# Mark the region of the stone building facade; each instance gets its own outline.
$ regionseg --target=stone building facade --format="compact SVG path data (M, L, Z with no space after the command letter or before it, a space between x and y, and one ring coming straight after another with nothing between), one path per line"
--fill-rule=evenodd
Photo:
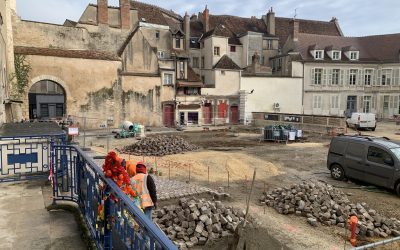
M303 110L304 114L335 116L344 116L356 112L369 112L377 114L377 118L392 118L400 113L399 101L400 93L400 64L399 55L400 34L392 34L375 36L355 37L345 37L325 35L313 35L302 33L298 28L298 21L294 19L292 31L283 48L283 53L273 59L273 73L277 75L287 75L301 77L303 81Z
M19 118L17 111L18 111L13 103L13 101L10 97L11 91L11 86L10 81L12 80L14 71L14 64L12 24L12 14L15 13L15 7L16 3L15 0L6 0L0 2L0 125L6 122L10 122Z

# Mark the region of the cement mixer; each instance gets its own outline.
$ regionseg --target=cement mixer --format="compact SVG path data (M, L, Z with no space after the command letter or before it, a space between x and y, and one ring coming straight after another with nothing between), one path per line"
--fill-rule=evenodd
M125 121L121 124L120 128L120 132L119 130L114 137L118 139L123 138L135 137L138 134L139 130L139 125L135 123L133 123L129 121Z

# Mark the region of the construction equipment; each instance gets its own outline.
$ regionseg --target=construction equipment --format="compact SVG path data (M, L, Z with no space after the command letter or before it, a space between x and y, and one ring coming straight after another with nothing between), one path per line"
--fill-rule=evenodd
M129 121L124 121L121 125L119 131L116 131L115 138L119 139L123 138L127 138L134 137L138 134L139 130L139 125L135 123L133 123Z

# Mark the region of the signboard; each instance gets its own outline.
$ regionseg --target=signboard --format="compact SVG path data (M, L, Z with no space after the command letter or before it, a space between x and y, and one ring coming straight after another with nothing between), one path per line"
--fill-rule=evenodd
M292 116L288 115L290 116L284 116L283 119L285 122L293 122L300 123L301 121L301 117L299 116Z
M278 121L279 121L279 115L265 114L264 117L265 120Z
M77 127L68 127L68 135L72 136L76 136L79 135L79 128Z

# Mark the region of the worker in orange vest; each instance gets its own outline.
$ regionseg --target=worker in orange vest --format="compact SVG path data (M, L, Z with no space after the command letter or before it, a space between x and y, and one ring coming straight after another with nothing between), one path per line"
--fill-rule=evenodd
M152 212L153 208L156 208L157 200L157 195L155 182L151 176L147 174L147 169L146 165L142 162L138 162L136 165L136 174L133 178L136 192L139 197L141 206L146 216L152 221Z

